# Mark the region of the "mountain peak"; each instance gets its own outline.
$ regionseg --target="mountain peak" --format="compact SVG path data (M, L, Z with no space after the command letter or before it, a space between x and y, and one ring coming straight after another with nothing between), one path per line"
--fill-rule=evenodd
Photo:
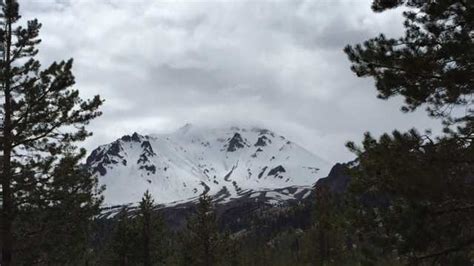
M238 149L245 148L243 147L249 146L246 141L242 138L241 134L240 134L236 132L230 140L229 139L227 151L229 152L233 152L237 150Z
M129 135L125 135L120 138L122 141L127 142L140 142L148 137L146 136L141 135L136 132L134 132L131 136Z
M149 190L159 204L190 200L198 196L204 191L208 191L211 195L226 191L224 200L241 197L251 192L295 186L311 186L317 179L326 175L330 166L323 160L294 143L290 146L285 138L267 129L252 127L232 127L210 128L187 124L173 133L152 135L152 137L144 136L136 132L131 135L126 135L109 144L103 145L94 150L88 158L87 163L92 170L99 175L99 183L107 186L105 193L105 204L112 205L138 202L145 191Z

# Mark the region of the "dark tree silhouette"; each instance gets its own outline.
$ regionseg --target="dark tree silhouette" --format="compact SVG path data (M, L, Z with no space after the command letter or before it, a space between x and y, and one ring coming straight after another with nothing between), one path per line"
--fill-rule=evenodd
M20 19L18 2L14 0L5 0L1 2L0 27L0 88L3 102L0 109L0 113L2 120L0 142L2 153L1 161L2 209L1 229L2 247L2 265L8 266L12 264L15 246L14 239L14 220L20 209L25 206L30 206L32 200L44 200L49 197L47 192L54 177L53 172L57 163L65 156L65 152L72 154L76 153L74 143L85 139L90 133L85 130L84 126L92 119L100 115L98 109L102 102L98 96L86 101L80 99L78 90L71 88L74 83L74 77L71 71L72 65L72 60L55 62L42 71L40 62L34 58L38 52L36 46L40 43L39 32L41 25L37 20L28 20L26 27L17 25ZM38 190L43 190L43 197L31 198L32 194L37 194Z

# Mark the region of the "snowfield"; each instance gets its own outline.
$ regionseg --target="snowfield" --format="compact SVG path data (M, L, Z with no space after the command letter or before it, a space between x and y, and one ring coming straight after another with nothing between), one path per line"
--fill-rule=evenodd
M99 183L106 186L104 197L107 206L135 203L139 201L146 190L150 191L157 203L169 205L196 199L202 192L207 191L223 202L244 196L256 197L262 195L277 201L286 200L307 191L318 179L327 175L331 165L324 160L285 138L267 129L230 127L231 128L212 128L200 127L189 124L170 134L142 136L136 133L125 136L109 144L103 145L94 150L88 158L87 163L99 177ZM291 186L294 189L283 189Z

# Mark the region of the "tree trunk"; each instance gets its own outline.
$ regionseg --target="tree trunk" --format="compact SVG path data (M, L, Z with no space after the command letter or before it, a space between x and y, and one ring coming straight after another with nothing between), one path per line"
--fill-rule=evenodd
M11 21L7 17L6 22L6 39L4 43L4 53L5 70L3 80L5 98L4 109L3 139L2 178L2 219L2 266L10 266L12 261L13 239L12 229L13 211L13 195L11 189L12 174L11 167L12 137L11 119L12 113L11 99L10 68L11 25Z

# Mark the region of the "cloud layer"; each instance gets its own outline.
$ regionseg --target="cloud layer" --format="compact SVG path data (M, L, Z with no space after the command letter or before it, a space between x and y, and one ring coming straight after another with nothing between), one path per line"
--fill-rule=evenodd
M437 123L428 119L422 111L407 115L399 113L400 98L386 102L376 99L372 80L356 78L349 69L350 65L341 49L347 44L361 42L382 32L390 36L402 35L402 21L399 10L378 14L370 12L370 0L328 1L210 1L88 0L25 0L21 2L24 18L37 17L43 24L40 57L44 64L71 57L75 59L77 86L85 97L99 94L107 100L103 109L104 115L92 123L91 128L95 134L86 144L89 149L135 131L146 134L171 131L188 122L208 125L253 124L268 127L286 136L331 162L350 160L353 156L343 146L347 140L360 140L364 131L369 130L377 134L397 128L437 128Z

